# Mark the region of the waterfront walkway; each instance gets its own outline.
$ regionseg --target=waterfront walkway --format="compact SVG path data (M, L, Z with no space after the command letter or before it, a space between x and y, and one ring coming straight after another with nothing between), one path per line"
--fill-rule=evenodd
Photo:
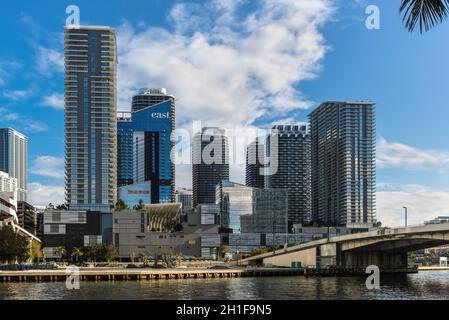
M73 269L69 268L68 269L48 270L10 271L0 271L0 282L43 282L66 281L68 276L79 276L80 281L121 281L136 280L140 281L147 280L191 279L200 278L204 279L211 278L227 278L250 277L287 276L298 276L304 274L304 270L300 269L280 268L264 268L242 269L237 268L231 269L155 269L124 269L102 268L79 268L79 274L72 274Z

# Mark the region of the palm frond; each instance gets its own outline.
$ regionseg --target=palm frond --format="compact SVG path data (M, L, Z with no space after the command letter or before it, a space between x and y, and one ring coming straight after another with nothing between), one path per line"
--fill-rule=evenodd
M449 12L449 0L402 0L400 11L403 15L403 22L410 33L414 30L418 23L419 25L420 34L425 30L426 32L438 24L444 21Z

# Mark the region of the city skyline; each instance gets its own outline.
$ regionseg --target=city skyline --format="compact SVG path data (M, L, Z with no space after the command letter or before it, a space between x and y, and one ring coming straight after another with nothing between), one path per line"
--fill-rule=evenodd
M130 108L132 93L127 89L147 86L165 87L179 98L180 126L186 126L186 115L206 121L210 118L224 122L214 124L225 127L232 121L236 126L253 125L269 128L273 122L284 124L304 122L308 114L323 101L336 98L344 100L370 100L378 105L378 220L394 225L402 225L402 206L406 204L410 207L410 223L416 223L449 213L444 205L449 199L447 180L448 146L442 137L446 136L443 121L447 111L440 106L446 101L444 93L435 98L433 94L447 71L444 67L437 71L434 62L426 62L419 58L419 52L412 53L410 49L416 41L423 44L443 38L448 33L442 28L420 38L407 34L401 27L395 6L379 0L382 17L382 30L368 31L364 26L364 9L355 3L343 8L341 1L317 1L322 6L311 12L313 17L324 15L310 36L323 37L322 41L310 40L309 45L318 47L295 53L311 54L307 70L295 69L306 74L293 76L293 80L277 79L273 73L265 76L277 84L262 84L256 88L243 86L252 98L258 89L263 93L280 93L285 88L302 95L304 99L287 99L288 95L278 95L279 101L260 101L275 103L274 111L282 116L273 118L268 110L254 108L254 101L240 100L248 114L239 117L242 106L232 100L220 100L218 88L212 80L208 87L194 88L191 95L181 81L187 66L194 66L196 71L204 71L213 79L218 70L205 60L179 66L178 80L162 74L161 69L143 64L136 56L136 51L147 52L150 48L162 53L164 45L167 53L173 53L174 48L186 48L190 54L197 53L199 59L205 59L205 55L200 53L202 43L207 51L214 49L214 36L200 28L199 32L205 39L197 38L188 30L189 25L182 25L182 12L195 9L183 2L176 4L167 2L152 5L165 14L152 16L146 25L137 23L142 17L127 10L109 15L94 10L87 2L79 1L82 23L119 26L119 40L130 48L119 52L119 59L124 65L120 71L125 77L119 89L119 109ZM11 15L19 23L10 23L14 29L5 39L10 48L24 48L23 53L16 56L6 48L2 57L0 91L0 114L5 115L0 126L16 127L30 137L30 192L33 203L38 192L46 205L48 198L59 202L63 188L63 114L60 103L63 85L61 67L61 44L58 39L62 29L66 3L57 6L45 5L39 11L31 5L27 13L9 3ZM28 61L35 61L35 68L49 86L44 88L42 82L28 80L33 76L19 75L21 66ZM245 52L243 44L256 45L242 35L230 33L230 48L237 52ZM436 73L434 85L418 88L428 69ZM186 177L191 170L181 167L177 176L178 187L189 186ZM147 46L144 41L156 33L154 26L160 27L164 39ZM261 5L252 5L238 11L242 16L256 10L270 19ZM232 167L230 180L243 183L244 169ZM344 49L346 42L355 39L362 47L375 49L365 51ZM206 10L220 16L224 16L223 10L233 13L232 8L218 10L211 5ZM41 34L56 35L53 40L39 38L30 31L38 29ZM420 67L413 74L407 68L414 59L418 59ZM381 50L392 46L398 53L386 58ZM126 76L143 66L138 82ZM301 18L300 10L294 6L291 15L280 15L284 19L291 19L294 14ZM331 5L337 7L338 22L331 22ZM416 77L419 83L398 84L406 77ZM449 48L442 42L440 50L433 51L432 55L445 54ZM207 114L203 98L209 98L214 105ZM50 21L46 21L43 14L45 8L52 12ZM225 97L236 93L239 98L241 91L231 88ZM337 76L343 77L340 84L331 87ZM394 75L387 80L382 74L392 70ZM351 33L352 37L338 37L342 31ZM224 18L216 27L225 28L227 23ZM263 36L248 27L249 34ZM200 48L190 46L194 39ZM280 20L275 20L280 27L286 26ZM173 41L180 33L180 44ZM423 126L430 123L432 128L424 130ZM442 116L436 117L430 115L436 112ZM237 65L243 62L236 56ZM121 18L129 18L125 25ZM162 61L160 56L155 56L156 61ZM235 69L236 76L243 75ZM57 109L45 108L44 104ZM167 64L172 65L172 60L168 59ZM229 120L223 117L229 113Z

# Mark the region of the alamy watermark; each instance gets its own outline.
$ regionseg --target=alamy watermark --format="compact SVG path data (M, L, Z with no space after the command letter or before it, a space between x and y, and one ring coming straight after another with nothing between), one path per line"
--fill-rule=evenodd
M376 5L370 5L366 8L365 12L368 16L365 21L365 25L368 30L379 30L381 27L380 8Z
M78 29L80 28L80 10L78 6L74 5L68 5L66 9L66 13L68 16L66 20L66 26L71 28Z
M278 153L279 133L277 129L240 128L236 129L212 128L206 128L202 127L201 122L197 121L193 123L192 131L185 129L176 129L171 138L175 143L175 147L171 154L171 161L176 165L204 164L206 165L221 164L241 166L247 164L260 165L260 174L266 176L277 174L278 166Z
M366 268L366 274L370 274L367 278L365 283L368 290L379 290L380 288L380 271L379 267L374 265L371 265Z
M66 269L67 277L66 282L66 286L67 290L80 290L80 269L75 266L71 266Z

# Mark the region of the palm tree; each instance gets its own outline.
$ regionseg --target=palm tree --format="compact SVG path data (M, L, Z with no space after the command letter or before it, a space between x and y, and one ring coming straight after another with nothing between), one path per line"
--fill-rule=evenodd
M76 264L77 263L79 262L79 258L83 256L84 254L82 249L78 247L74 247L72 250L72 257L75 257Z
M446 18L449 12L449 0L402 0L400 11L403 15L403 21L409 32L413 32L418 23L419 25L420 34L424 31L428 31L435 26L443 22Z
M140 200L138 205L134 206L134 210L141 211L143 211L144 210L146 206L143 200L142 199Z
M57 247L55 251L55 254L59 255L60 258L60 262L62 262L63 257L65 256L67 252L65 247L63 246L59 246L61 247Z

